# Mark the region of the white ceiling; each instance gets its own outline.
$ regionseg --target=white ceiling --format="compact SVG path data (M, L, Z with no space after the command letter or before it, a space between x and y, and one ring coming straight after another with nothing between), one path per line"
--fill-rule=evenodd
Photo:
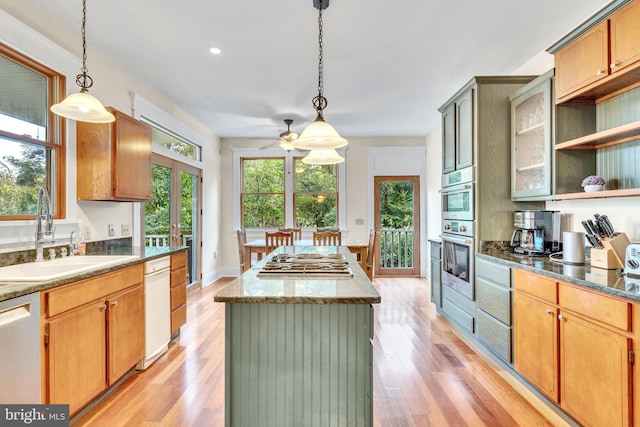
M324 94L329 102L324 116L344 137L425 136L440 126L437 108L474 75L506 75L512 73L605 5L607 0L448 0L438 2L427 0L332 0L324 15ZM91 49L97 47L222 137L275 137L285 129L283 118L294 118L292 130L299 131L316 117L310 100L317 94L318 38L317 12L311 0L240 1L236 0L89 0L87 7L88 68L91 75ZM32 0L33 4L77 34L79 46L82 0ZM207 50L212 46L220 47L224 53L214 57Z

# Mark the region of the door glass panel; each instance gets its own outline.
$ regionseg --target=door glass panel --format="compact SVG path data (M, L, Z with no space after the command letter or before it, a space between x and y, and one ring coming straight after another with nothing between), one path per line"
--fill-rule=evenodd
M187 254L187 283L190 284L195 280L191 280L198 277L197 266L197 250L192 250L198 247L197 241L199 233L197 229L198 225L198 185L199 181L198 176L187 172L181 172L180 176L181 190L180 213L180 225L182 237L181 245L188 247Z
M145 247L166 246L171 246L170 232L171 216L171 168L153 163L152 166L152 199L145 203Z
M414 218L414 186L412 181L384 181L379 183L380 241L380 269L391 268L414 268L413 258Z

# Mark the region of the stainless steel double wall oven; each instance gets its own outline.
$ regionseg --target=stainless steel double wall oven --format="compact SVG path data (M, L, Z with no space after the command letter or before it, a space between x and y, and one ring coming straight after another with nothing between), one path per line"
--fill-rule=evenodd
M475 167L470 167L443 175L441 192L442 204L442 232L441 236L442 244L442 284L451 287L470 299L474 299L474 286L473 282L474 270L475 233L475 197L474 193L475 185Z

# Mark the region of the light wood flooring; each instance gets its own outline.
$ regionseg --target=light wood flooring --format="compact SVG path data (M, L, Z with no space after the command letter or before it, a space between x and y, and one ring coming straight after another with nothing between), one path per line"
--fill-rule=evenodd
M495 363L478 354L455 334L429 301L429 282L423 279L409 278L386 278L373 280L383 302L375 307L374 373L374 426L379 427L412 426L491 426L556 426L565 424L552 412L534 399L521 385L503 373ZM169 351L144 372L134 373L117 389L75 423L76 426L177 426L212 427L224 425L224 304L213 303L213 295L229 282L226 278L204 289L191 292L188 301L188 322L182 329L181 336L170 345Z

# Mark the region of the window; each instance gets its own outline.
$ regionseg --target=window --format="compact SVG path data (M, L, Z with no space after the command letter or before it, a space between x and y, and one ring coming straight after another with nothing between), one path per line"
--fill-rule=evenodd
M318 227L337 226L338 183L337 176L338 165L309 165L302 162L300 158L295 158L295 189L293 197L295 207L294 211L296 227Z
M338 175L339 169L338 165L307 165L302 162L302 157L240 157L240 228L275 228L289 226L309 228L328 226L338 226L338 202L339 196Z
M31 219L36 214L37 196L40 187L46 187L51 195L52 207L56 218L64 218L64 144L62 120L49 111L51 105L59 100L64 90L64 77L59 74L0 43L0 126L0 206L0 220Z
M241 162L242 176L242 193L241 197L242 227L247 228L272 228L285 226L285 158L272 158L250 159L243 158Z
M152 129L152 142L158 145L192 160L201 160L201 149L199 146L180 137L152 122L143 119L142 121L150 125Z

